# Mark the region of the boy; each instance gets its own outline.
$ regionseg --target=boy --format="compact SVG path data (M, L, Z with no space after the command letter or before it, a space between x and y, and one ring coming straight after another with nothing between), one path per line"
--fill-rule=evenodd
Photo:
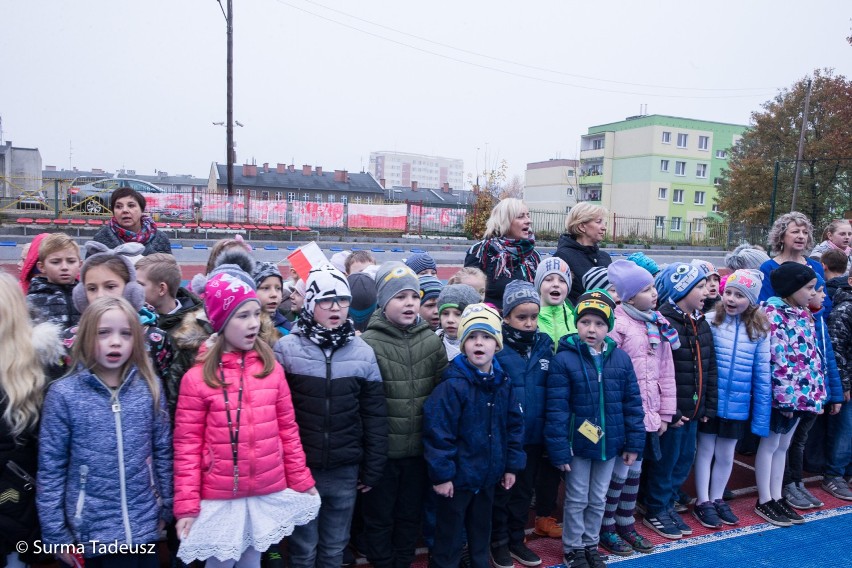
M678 498L679 489L688 476L695 456L698 423L716 415L717 403L717 375L714 343L711 329L702 312L706 291L706 277L703 270L694 265L677 262L668 265L658 276L655 283L657 290L663 289L665 301L660 301L659 311L677 333L681 345L672 349L676 388L676 410L669 427L660 438L660 456L648 455L644 461L647 474L643 488L646 512L642 523L661 536L673 540L692 534L692 530L674 509L674 502Z
M381 373L387 405L389 428L389 444L388 459L381 478L375 487L363 495L362 508L366 537L366 556L375 568L390 568L410 565L414 561L422 511L423 490L427 482L422 440L423 405L447 366L446 352L440 339L419 316L420 298L420 283L415 273L403 263L390 261L381 265L376 273L377 293L377 312L372 316L367 329L361 336L374 350Z
M852 405L849 401L852 388L852 275L838 288L834 296L834 306L828 321L828 329L842 383L843 397L845 401L839 413L828 417L828 429L825 474L822 484L823 489L840 499L852 500L847 480L852 476L852 448L849 443L852 438ZM836 251L826 251L820 260L825 264L827 255Z
M77 326L81 315L74 305L72 294L81 269L80 246L64 233L55 233L44 238L38 248L38 261L36 266L41 274L32 278L27 295L27 303L34 315L34 319L39 323L47 321L59 325L64 329Z
M503 370L510 378L511 386L524 411L524 428L523 447L527 460L525 468L518 472L515 484L509 491L498 485L495 489L491 536L491 558L495 568L512 568L513 558L525 566L538 566L542 560L524 544L525 530L534 487L536 496L536 524L541 525L540 517L548 518L555 507L559 480L558 472L545 458L543 431L547 374L553 351L552 341L549 336L538 331L537 320L541 300L531 283L514 279L505 286L503 301L503 322L502 327L504 348L495 356ZM553 475L543 475L546 468Z
M722 298L719 291L721 279L718 271L713 264L707 261L699 259L692 259L690 262L691 265L695 266L701 270L706 279L705 289L707 294L702 310L706 315L715 310L715 305Z
M422 276L427 275L437 277L437 268L435 260L426 252L413 254L405 260L405 264L414 271L417 276Z
M268 262L256 262L252 276L257 287L256 292L264 313L269 316L269 320L263 317L261 323L261 336L266 337L272 346L281 337L290 333L291 324L284 315L280 313L279 308L283 299L283 278L276 264Z
M349 276L360 272L369 266L376 264L376 259L370 251L362 250L357 251L353 251L350 255L346 257L345 263L346 275Z
M605 290L618 305L622 302L618 294L615 286L611 281L609 275L608 267L599 266L592 268L584 274L582 279L583 287L586 291L597 289Z
M544 435L548 454L553 464L565 473L565 492L563 534L564 565L569 568L601 568L606 566L597 550L607 491L616 459L621 459L625 465L632 465L644 447L645 433L641 398L631 359L607 334L614 326L615 303L605 291L597 289L583 293L578 299L574 312L577 332L561 339L558 351L551 363L547 384L545 426Z
M826 285L826 293L832 301L837 290L847 285L847 274L848 258L844 252L836 249L831 249L822 254L820 261L824 269Z
M534 283L536 291L541 296L541 307L538 319L538 328L551 337L555 349L560 339L566 335L576 332L572 311L573 307L567 299L572 280L570 269L565 261L557 257L549 257L541 262L537 268Z
M526 465L523 450L523 412L506 375L493 357L502 347L501 320L496 310L484 304L468 305L463 313L460 326L462 353L455 358L444 373L443 381L435 388L424 406L424 449L433 489L438 495L435 543L432 552L431 565L435 568L455 568L459 566L462 550L462 529L466 527L471 568L489 568L488 551L491 529L490 518L495 488L498 481L506 492L513 487L516 474Z
M440 326L440 320L438 306L438 298L443 287L440 281L435 276L427 275L419 276L421 298L420 311L421 318L427 322L433 331L437 331Z
M459 326L462 313L468 305L481 302L479 294L470 286L463 284L450 284L443 288L437 299L437 305L440 321L440 328L435 332L442 340L447 353L448 361L452 361L460 352L460 341L458 335Z

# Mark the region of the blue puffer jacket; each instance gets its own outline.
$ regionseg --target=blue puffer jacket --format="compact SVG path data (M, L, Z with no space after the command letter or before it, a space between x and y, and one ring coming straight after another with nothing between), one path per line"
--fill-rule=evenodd
M771 410L772 394L769 346L768 334L754 342L749 337L745 325L739 317L726 316L724 321L718 326L711 323L715 349L718 375L718 399L717 416L730 420L746 420L751 417L751 430L756 436L766 437L769 433L769 419Z
M843 403L844 399L843 388L837 365L833 347L827 328L825 317L828 309L824 307L816 312L812 312L815 326L818 351L823 358L825 376L826 394L827 401L830 403Z
M527 460L523 448L523 412L498 361L494 359L492 374L484 374L470 365L461 353L453 359L445 371L442 380L425 402L423 435L424 453L431 481L436 485L452 480L454 489L476 491L496 484L506 472L516 473L524 469Z
M573 456L604 461L624 452L642 454L645 439L644 416L641 397L631 359L607 336L602 362L602 371L599 375L589 348L576 333L560 339L557 353L551 363L548 377L545 432L546 447L552 463L557 466L571 463ZM596 444L577 431L585 420L601 428L603 436Z
M504 342L504 348L496 354L496 358L509 379L515 394L515 399L521 403L524 414L524 444L544 444L544 428L547 378L550 361L553 356L553 347L552 340L547 334L538 332L527 358Z
M78 543L87 545L87 556L92 556L89 540L135 544L155 542L158 538L158 523L171 517L173 493L171 431L164 393L161 389L159 409L155 414L151 393L146 381L133 367L115 393L88 370L80 370L54 382L48 390L43 409L39 445L39 466L37 478L37 503L44 542L51 545Z

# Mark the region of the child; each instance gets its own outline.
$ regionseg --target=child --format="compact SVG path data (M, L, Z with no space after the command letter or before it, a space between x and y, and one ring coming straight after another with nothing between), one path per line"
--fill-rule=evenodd
M565 565L569 568L589 567L598 568L606 566L597 551L606 495L615 463L619 459L629 467L634 463L644 446L645 433L641 397L630 357L606 334L613 329L615 302L603 290L593 290L580 295L575 310L577 332L561 339L557 353L553 359L547 381L545 439L548 453L553 464L565 473L565 495L562 539Z
M438 298L443 287L441 283L435 276L427 275L419 276L421 298L420 305L420 315L422 319L428 323L432 331L437 331L440 327L440 319L438 305Z
M649 272L653 278L660 272L659 266L654 260L640 251L630 254L626 259L630 261Z
M610 335L618 347L629 355L636 375L644 413L644 427L646 434L646 447L649 452L659 452L659 437L665 433L676 411L676 388L671 349L679 347L679 339L676 332L659 312L655 311L657 296L650 271L630 261L616 260L608 268L608 274L622 300L615 310L615 323ZM609 485L600 539L601 545L615 555L629 556L634 550L644 553L653 552L654 545L635 530L634 513L642 466L641 456L632 466L616 461Z
M736 525L740 521L723 499L723 493L731 474L737 441L744 436L750 419L751 430L756 436L768 436L771 399L769 356L768 321L757 303L762 282L762 273L756 270L738 270L727 277L722 299L716 306L711 324L718 371L718 403L716 416L698 425L696 462L694 471L697 498L692 514L704 527L717 529L725 525Z
M381 478L387 455L387 411L380 373L373 350L360 338L356 337L352 321L347 318L351 295L346 278L329 264L310 271L306 284L308 294L298 326L275 344L275 356L286 372L307 464L311 469L322 502L317 519L296 528L289 540L290 565L294 568L321 566L340 566L349 535L357 493L369 491Z
M172 517L172 452L170 428L164 393L145 353L144 335L134 308L123 298L105 297L92 302L81 318L78 337L72 353L76 371L51 384L45 400L40 431L37 503L44 544L84 546L87 566L133 565L139 567L158 568L158 557L139 548L134 552L106 554L96 549L95 543L136 545L157 543L162 525ZM66 550L56 556L67 566L80 565Z
M414 271L418 277L427 275L430 276L437 277L437 266L435 260L426 252L422 252L413 254L405 260L405 264Z
M250 245L246 243L241 235L237 234L234 238L227 238L216 241L211 248L208 257L204 273L195 275L190 282L190 290L203 300L205 285L213 269L221 263L219 259L225 252L235 250L242 252L250 253L252 249Z
M261 333L263 337L273 346L278 339L290 333L291 324L278 309L283 299L283 278L276 264L268 262L256 262L252 274L257 288L256 292L262 307L262 313L263 327L269 330Z
M354 251L346 257L345 264L345 273L348 277L353 274L359 273L369 266L376 265L376 260L374 256L370 251L364 250L357 251Z
M442 289L437 301L437 305L440 321L440 327L436 332L438 336L442 340L447 353L448 361L452 361L460 352L460 343L458 332L462 312L469 305L481 302L479 294L470 286L463 284L450 284Z
M567 300L568 292L571 288L571 274L570 269L565 261L557 257L549 257L540 263L536 271L534 280L535 288L541 298L541 310L538 317L538 328L551 337L555 349L560 339L566 335L576 332L571 305Z
M19 272L19 280L20 286L25 296L27 295L32 278L41 273L37 267L40 245L43 239L47 237L50 233L41 233L34 236L32 241L22 245L20 260L17 265Z
M820 261L824 269L826 285L826 293L832 301L837 289L846 286L848 276L847 271L849 257L843 252L835 249L825 251L821 256Z
M426 459L434 491L438 494L436 534L430 565L436 568L457 568L463 548L462 529L466 528L472 568L489 568L488 549L491 527L490 518L496 485L499 481L504 490L512 489L516 474L526 465L523 450L523 412L506 375L493 356L502 348L501 322L498 312L484 304L471 304L463 312L460 327L461 352L444 372L443 381L437 386L425 403L423 440Z
M481 300L484 301L487 284L487 278L484 272L478 268L474 267L464 267L457 272L448 280L448 284L465 284L470 286L479 293Z
M389 425L389 442L388 459L380 482L363 496L362 503L366 537L366 556L375 568L389 568L393 566L409 566L414 560L422 512L423 489L427 482L422 440L423 405L447 365L446 353L439 338L419 316L420 284L414 272L401 262L386 262L380 266L376 276L378 313L371 318L368 328L361 336L374 350L380 368L387 405Z
M847 481L852 475L852 406L849 400L852 387L852 277L848 277L844 285L837 290L834 297L834 307L828 321L829 334L833 347L842 384L844 403L839 414L828 417L828 425L825 473L821 487L839 499L852 500L852 496ZM826 263L826 257L836 251L826 251L822 256L822 261Z
M538 566L542 560L523 543L534 488L536 497L536 521L540 524L539 517L549 517L555 506L559 480L558 472L546 458L543 433L547 375L553 352L551 337L538 331L537 319L541 301L532 284L524 281L515 280L508 283L504 292L502 333L504 348L498 352L496 359L508 377L516 399L522 405L524 420L523 450L526 456L526 466L518 471L515 485L508 490L499 485L495 488L491 535L491 557L495 567L512 568L513 557L526 566ZM558 475L544 475L545 469Z
M703 312L706 314L715 313L715 307L717 303L721 298L720 291L720 283L721 279L718 271L713 264L707 261L699 259L691 259L690 264L699 268L703 273L706 279L706 283L705 288L707 295L704 302Z
M689 264L676 262L668 265L658 276L655 285L663 288L668 300L660 305L659 311L669 322L678 335L680 346L672 349L676 386L676 410L669 426L659 439L660 455L646 454L644 467L647 473L643 494L647 512L642 523L664 538L675 539L692 534L692 530L673 508L681 486L687 478L695 455L698 424L716 416L717 404L717 373L712 332L702 312L703 302L706 296L706 278L702 270Z
M620 303L616 289L609 278L608 273L608 267L598 266L592 268L585 273L582 278L582 283L585 290L601 289L605 291L612 297L616 304Z
M352 320L356 330L359 334L366 330L369 321L376 309L376 284L374 278L365 273L359 271L349 275L347 279L352 296L352 300L349 309L349 316Z
M74 326L79 322L80 314L72 300L72 293L80 272L80 248L67 234L55 233L44 238L38 248L38 261L36 265L41 274L32 278L27 294L27 302L37 321L48 321L56 324L63 328Z
M195 559L205 560L208 568L230 567L237 563L242 567L259 567L261 553L291 533L295 525L305 524L315 518L320 502L300 441L288 385L270 347L259 338L261 307L256 295L252 278L236 266L220 266L205 287L205 308L211 325L217 336L212 345L182 380L175 422L175 509L177 535L182 539L178 555L186 564Z

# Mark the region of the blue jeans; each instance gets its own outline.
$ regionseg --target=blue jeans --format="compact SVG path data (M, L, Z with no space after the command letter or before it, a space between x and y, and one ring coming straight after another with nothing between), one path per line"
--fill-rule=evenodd
M692 467L695 455L697 435L697 420L691 420L679 428L670 428L659 438L660 450L660 456L658 460L651 452L646 452L643 466L647 473L644 488L644 502L648 511L649 515L655 515L672 508L680 487L686 480Z
M606 497L616 459L621 460L620 456L604 461L592 460L575 456L570 463L571 470L565 473L565 492L562 541L564 553L568 553L573 550L598 545L601 525L604 514Z
M832 477L844 476L852 472L852 423L852 402L844 402L838 415L828 415L828 431L826 443L826 460L825 475Z
M288 548L291 568L338 568L342 565L343 551L349 540L351 523L356 500L359 466L356 464L327 470L313 469L312 474L322 501L318 517L306 525L296 526L288 541Z

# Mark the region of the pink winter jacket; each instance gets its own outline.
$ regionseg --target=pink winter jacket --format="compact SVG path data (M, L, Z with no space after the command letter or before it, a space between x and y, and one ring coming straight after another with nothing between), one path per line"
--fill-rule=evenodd
M615 311L615 325L609 335L615 340L616 344L630 356L637 378L645 415L644 423L647 432L657 432L662 421L669 423L676 412L676 387L674 366L672 356L671 344L663 338L657 349L652 349L648 338L646 323L632 318L618 305Z
M175 489L174 512L176 518L194 517L199 514L201 499L227 499L269 494L289 488L302 492L314 486L314 481L306 464L297 426L289 388L282 367L276 362L273 372L265 378L255 377L264 368L256 351L225 353L222 364L234 426L239 396L240 372L244 378L237 458L239 470L238 491L234 493L234 467L223 388L211 388L203 380L201 364L197 364L185 374L181 382L175 421L174 442L174 466Z

